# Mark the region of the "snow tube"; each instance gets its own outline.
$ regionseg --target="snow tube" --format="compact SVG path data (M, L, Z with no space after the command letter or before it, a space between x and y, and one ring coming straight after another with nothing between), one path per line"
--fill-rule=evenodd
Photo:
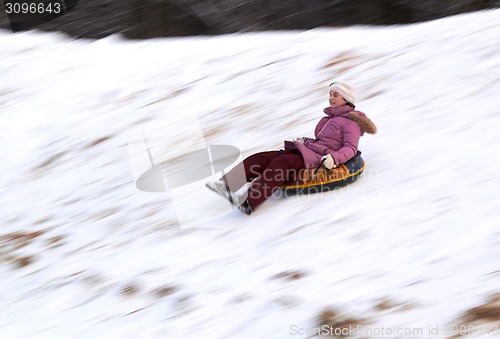
M303 171L301 178L282 187L286 194L286 195L303 194L309 194L330 191L347 185L357 180L365 168L365 163L361 156L361 152L358 151L355 157L335 168L330 170L322 167L317 174L314 174L315 169L310 169Z

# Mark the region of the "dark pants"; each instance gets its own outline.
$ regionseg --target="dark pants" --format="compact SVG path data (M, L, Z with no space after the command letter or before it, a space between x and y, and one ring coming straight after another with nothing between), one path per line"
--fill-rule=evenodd
M294 180L298 177L300 171L304 169L305 165L301 154L295 150L281 150L279 151L271 151L256 153L246 158L245 160L223 176L231 191L235 192L248 182L252 182L248 192L247 200L254 209L272 195L275 190L287 183Z

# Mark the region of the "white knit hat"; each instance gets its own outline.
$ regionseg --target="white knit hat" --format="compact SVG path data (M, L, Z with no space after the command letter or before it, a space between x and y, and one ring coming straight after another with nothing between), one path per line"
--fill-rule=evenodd
M334 82L330 84L330 89L328 90L336 92L342 96L348 103L355 104L356 100L356 92L354 88L351 84L344 82Z

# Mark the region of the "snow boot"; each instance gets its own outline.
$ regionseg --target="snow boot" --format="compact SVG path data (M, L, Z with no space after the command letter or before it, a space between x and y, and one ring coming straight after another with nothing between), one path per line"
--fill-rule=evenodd
M253 212L253 208L248 202L247 197L246 190L249 186L249 184L245 185L242 189L244 192L243 194L239 194L231 191L223 179L219 179L219 180L211 182L207 182L205 186L216 193L227 199L234 207L238 209L245 214L249 215Z
M250 215L253 211L253 207L249 204L248 200L245 200L238 208L240 211L248 215Z
M231 201L230 197L231 193L230 189L228 187L223 179L219 179L219 180L211 182L207 182L205 186L216 193Z
M249 203L247 199L248 195L246 191L243 194L231 193L228 198L231 203L234 207L238 209L242 212L248 215L249 215L253 212L253 208Z

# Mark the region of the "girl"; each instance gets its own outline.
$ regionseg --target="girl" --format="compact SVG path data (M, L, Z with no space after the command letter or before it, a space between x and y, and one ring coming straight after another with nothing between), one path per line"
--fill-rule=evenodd
M332 169L354 157L357 153L359 139L365 133L376 133L376 128L372 121L363 113L355 110L356 92L350 84L343 82L335 82L329 85L329 100L330 106L324 109L326 116L321 119L315 129L315 138L300 137L292 141L284 141L284 150L262 152L251 155L217 181L205 184L208 188L225 197L243 212L249 215L278 188L298 177L300 171L321 166ZM248 185L248 189L242 195L236 192Z

